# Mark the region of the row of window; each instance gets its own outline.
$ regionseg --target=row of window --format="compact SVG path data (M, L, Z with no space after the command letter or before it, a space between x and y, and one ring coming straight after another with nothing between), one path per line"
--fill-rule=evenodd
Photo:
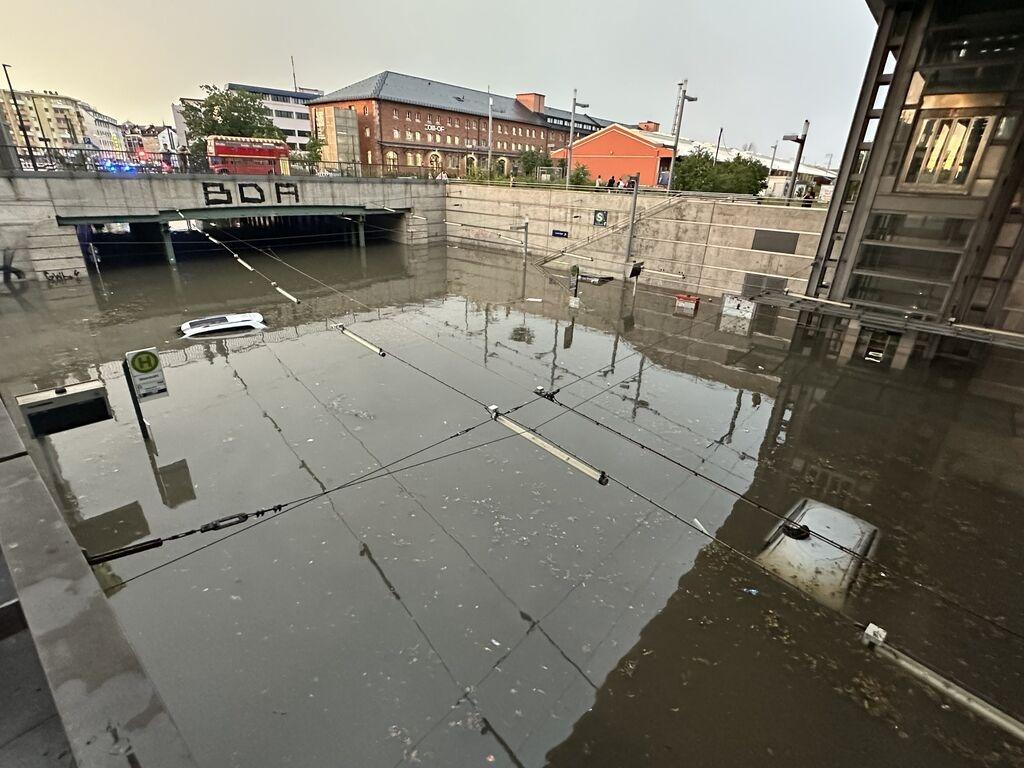
M446 144L459 146L463 141L460 136L451 134L442 135L432 132L427 132L425 138L428 143ZM403 133L405 141L423 141L423 135L418 131L407 130ZM402 139L402 131L396 128L392 130L392 138L398 140ZM475 144L475 140L472 138L466 138L464 142L464 146L472 148ZM369 138L369 129L365 129L365 135Z
M281 129L282 133L287 136L293 136L304 137L308 138L310 135L310 131L306 130L285 129Z
M537 130L532 128L524 128L521 126L504 126L501 124L497 124L497 132L500 134L506 134L523 136L533 138L537 138ZM540 134L539 138L544 139L544 130L540 130Z
M405 166L423 167L423 153L405 152ZM399 162L399 154L394 151L387 151L384 157L385 165L390 169L397 169ZM435 170L440 170L444 161L440 154L433 152L428 155L427 160L430 167ZM460 166L460 155L447 155L447 168L457 170ZM475 164L475 158L471 156L466 158L467 168ZM368 160L372 161L372 155L368 153ZM504 159L499 159L499 163L504 163Z
M305 104L307 100L295 97L286 96L275 94L270 94L269 97L271 101L279 103Z

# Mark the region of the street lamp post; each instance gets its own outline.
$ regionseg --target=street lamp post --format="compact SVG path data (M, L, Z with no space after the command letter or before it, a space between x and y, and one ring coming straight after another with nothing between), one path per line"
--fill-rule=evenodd
M577 90L574 88L571 114L569 142L567 148L566 182L565 187L569 187L572 168L572 145L574 140L575 122L575 115L577 107L584 109L589 108L590 104L582 103L577 101Z
M523 239L522 243L523 247L523 261L524 269L528 261L528 244L529 222L529 217L525 216L522 225L510 225L508 230L515 231L521 231L523 234ZM524 282L525 280L525 272L524 274Z
M674 138L673 151L670 160L668 179L666 187L667 191L671 191L674 167L678 150L683 112L686 101L698 101L697 97L687 96L687 90L688 80L684 79L679 85L680 89L676 109L674 129Z
M10 93L21 132L23 136L33 169L38 171L38 167L33 150L31 146L25 122L22 116L16 93L13 88L9 73L10 64L2 64Z
M492 147L493 143L492 139L493 123L493 98L490 93L488 85L488 113L487 164L488 184L490 184L492 169Z
M803 152L809 127L809 120L805 120L801 134L788 134L783 136L783 140L791 141L797 144L798 148L796 157L790 178L789 188L787 194L787 200L792 200L794 194Z

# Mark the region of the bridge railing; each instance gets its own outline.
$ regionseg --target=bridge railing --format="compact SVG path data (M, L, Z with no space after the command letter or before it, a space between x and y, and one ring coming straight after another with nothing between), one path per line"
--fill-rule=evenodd
M212 166L210 157L172 150L150 151L143 150L125 151L86 147L66 148L34 146L30 149L20 145L0 145L0 153L13 159L14 170L29 173L67 173L112 174L122 176L153 174L230 174L230 171ZM267 166L267 175L313 176L324 178L436 178L442 171L441 167L431 166L427 157L422 165L381 164L321 161L313 163L297 158L290 158L286 172ZM455 170L444 169L454 175Z

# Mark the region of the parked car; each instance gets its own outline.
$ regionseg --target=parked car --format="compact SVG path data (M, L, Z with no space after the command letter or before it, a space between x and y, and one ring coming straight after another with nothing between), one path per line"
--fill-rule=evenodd
M254 312L246 313L228 314L206 317L188 321L180 326L180 331L183 337L188 338L256 330L262 331L267 329L261 314Z

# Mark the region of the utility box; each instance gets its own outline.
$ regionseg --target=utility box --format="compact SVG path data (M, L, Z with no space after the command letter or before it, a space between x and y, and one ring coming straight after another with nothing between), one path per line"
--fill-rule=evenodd
M690 317L694 317L699 307L699 296L688 294L676 294L675 299L675 314Z
M33 437L40 437L112 418L105 385L101 381L93 380L85 382L17 396L16 401Z

